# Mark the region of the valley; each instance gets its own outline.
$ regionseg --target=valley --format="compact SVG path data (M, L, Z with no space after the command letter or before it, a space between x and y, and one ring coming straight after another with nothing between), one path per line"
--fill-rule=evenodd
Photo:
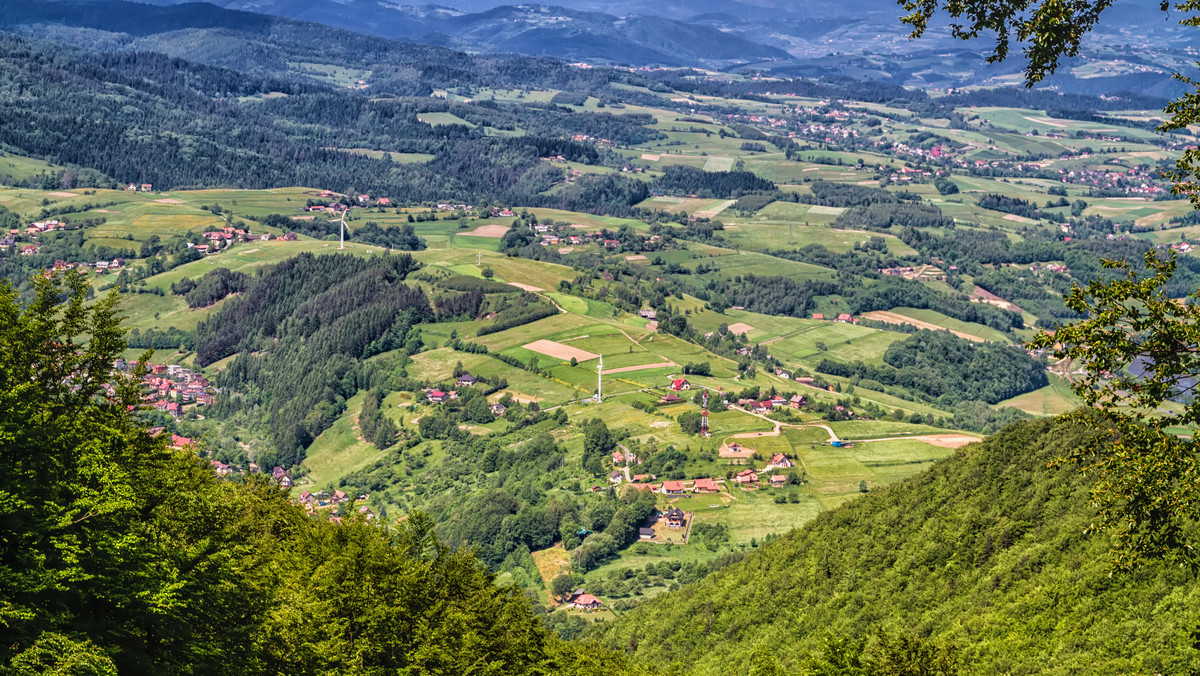
M979 55L893 54L847 53L821 78L807 72L832 59L791 15L770 41L749 41L759 22L712 15L690 27L693 42L731 35L725 52L672 48L614 65L631 33L684 28L683 18L612 23L606 14L570 16L619 28L593 37L612 52L546 50L576 63L502 51L527 39L528 22L570 23L546 7L482 9L487 18L516 17L505 35L472 13L394 8L424 37L455 21L460 33L424 46L239 9L161 3L140 19L114 11L131 4L100 0L64 19L55 3L36 2L1 22L0 163L0 269L15 307L40 308L51 294L102 314L113 302L125 339L101 388L110 403L137 395L119 414L179 457L198 458L212 505L266 495L286 523L279 532L348 557L399 532L406 562L453 559L474 595L526 612L556 663L543 673L590 673L573 651L598 649L623 673L789 673L840 651L886 645L889 631L962 647L975 673L1016 673L1033 655L1056 654L1069 672L1095 653L1114 669L1183 663L1111 657L1121 633L1107 625L1075 655L1043 634L1003 625L1026 612L1049 627L1061 609L1033 592L1043 583L1070 597L1072 568L1100 588L1102 543L1067 534L1089 528L1085 484L1056 460L1085 447L1088 431L1057 419L1085 404L1073 390L1086 368L1029 341L1083 317L1062 300L1075 287L1122 276L1101 260L1173 256L1177 266L1163 297L1184 300L1200 285L1200 217L1165 174L1200 143L1195 126L1163 130L1166 86L1087 92L1062 82L1162 74L1121 46L1098 47L1060 70L1052 87L1013 89L1019 68L963 69ZM1152 576L1129 583L1136 617L1152 618ZM1187 623L1172 616L1151 652L1166 656ZM328 572L279 583L297 599ZM1102 624L1118 614L1091 598L1079 602ZM839 20L824 28L843 37L869 28ZM1154 59L1176 59L1191 47L1168 41ZM1173 416L1181 397L1145 414ZM977 600L991 626L970 617ZM1093 629L1073 615L1071 632Z

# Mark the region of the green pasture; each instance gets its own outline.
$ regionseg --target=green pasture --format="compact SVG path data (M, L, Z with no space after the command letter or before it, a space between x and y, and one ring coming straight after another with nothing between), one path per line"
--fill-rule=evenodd
M454 125L462 125L473 129L476 125L450 113L440 112L426 112L418 115L418 120L431 126Z
M0 179L7 178L20 181L46 173L54 173L65 168L42 160L6 152L0 150Z
M1080 406L1081 402L1071 389L1070 384L1059 376L1050 374L1050 384L1037 390L1000 402L997 406L1002 407L1006 406L1013 407L1037 416L1052 416L1059 415L1072 411Z
M314 440L307 450L304 464L310 471L308 478L317 488L334 483L344 475L363 468L384 457L384 452L362 439L357 427L357 415L361 409L364 395L360 393L347 402L347 410L333 425Z
M933 324L946 329L982 338L986 340L1004 343L1013 342L1002 332L984 325L954 319L933 310L898 307L890 311L897 314Z

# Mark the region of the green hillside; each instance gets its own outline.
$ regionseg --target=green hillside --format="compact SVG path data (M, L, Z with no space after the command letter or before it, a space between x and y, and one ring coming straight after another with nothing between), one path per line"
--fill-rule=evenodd
M890 634L913 635L958 651L965 674L1186 673L1200 660L1193 635L1200 620L1200 586L1185 570L1154 565L1129 576L1109 575L1106 539L1083 534L1090 521L1086 479L1074 468L1047 469L1048 463L1084 441L1087 430L1048 420L1015 424L984 442L968 446L926 472L821 515L807 526L760 549L746 560L660 600L649 601L603 631L610 647L628 649L645 664L676 664L696 674L794 673L829 644L827 638L871 638L880 629ZM765 654L780 671L749 671Z

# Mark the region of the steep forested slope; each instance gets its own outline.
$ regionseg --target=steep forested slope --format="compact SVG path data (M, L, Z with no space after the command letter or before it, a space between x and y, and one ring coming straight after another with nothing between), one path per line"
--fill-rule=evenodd
M1109 575L1105 537L1084 534L1090 520L1086 479L1074 468L1047 469L1048 463L1083 441L1088 430L1046 420L1016 424L982 443L968 447L923 474L821 515L812 524L766 547L743 563L639 608L605 630L609 646L632 650L643 662L688 664L696 674L737 674L763 662L792 674L812 655L823 653L826 634L851 639L871 636L877 630L923 637L934 643L957 648L968 673L1188 673L1200 659L1194 636L1200 624L1200 586L1192 574L1177 568L1151 567L1132 575Z
M0 672L7 674L377 674L604 674L624 671L619 658L559 641L543 629L518 590L500 587L468 549L454 550L437 542L430 519L416 513L386 529L349 516L344 520L308 515L263 477L248 477L245 482L221 481L193 451L167 448L167 434L152 438L138 418L138 382L113 373L110 366L123 349L114 296L87 307L85 281L72 273L65 284L39 278L37 301L22 308L8 285L0 283L0 603Z

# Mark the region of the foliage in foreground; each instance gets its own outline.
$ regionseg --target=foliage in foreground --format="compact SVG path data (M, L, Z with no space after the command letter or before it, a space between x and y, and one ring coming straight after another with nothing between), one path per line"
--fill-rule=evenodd
M112 361L124 348L113 295L88 308L84 281L72 274L66 282L38 279L36 300L23 309L9 286L0 287L0 636L0 670L17 674L63 673L80 674L343 674L578 674L623 673L623 662L603 652L561 642L544 630L519 592L495 586L492 577L468 550L453 550L436 541L431 520L417 513L389 530L351 519L339 526L308 517L271 484L252 478L244 484L221 481L190 452L170 450L163 439L149 437L129 408L141 395L131 383L107 393Z
M1088 478L1070 466L1048 468L1049 463L1087 446L1095 431L1078 424L1044 420L1015 424L982 443L969 446L920 475L868 494L759 549L745 560L666 597L647 602L604 631L607 646L628 650L644 663L686 665L694 674L799 673L1108 673L1186 673L1200 658L1192 636L1200 624L1200 586L1189 570L1157 561L1131 573L1111 575L1107 538L1083 535L1092 516ZM919 659L926 671L871 669L869 663L894 652L903 660Z

